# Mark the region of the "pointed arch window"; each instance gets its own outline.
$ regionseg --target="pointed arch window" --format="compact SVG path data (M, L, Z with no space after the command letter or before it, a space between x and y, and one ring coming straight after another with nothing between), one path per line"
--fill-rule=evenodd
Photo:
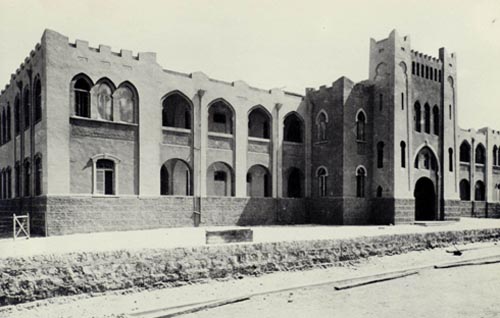
M478 144L477 148L476 146L475 157L475 163L478 164L485 164L486 159L485 156L485 149L483 145L482 144Z
M400 146L401 165L402 168L405 168L406 166L406 143L403 141L401 141Z
M318 141L323 141L327 140L326 127L328 122L328 118L325 112L324 111L320 111L317 116L316 118L317 138Z
M74 97L74 112L75 116L90 118L91 114L90 109L90 94L91 84L85 77L79 77L74 83L73 89Z
M366 134L365 130L366 122L366 117L363 111L359 111L356 120L356 138L358 142L365 142L366 140Z
M498 162L498 154L497 156L498 149L496 145L493 148L493 166L497 166Z
M376 193L377 198L381 198L382 197L383 189L380 185L379 187L378 185Z
M11 140L11 111L10 104L7 105L6 122L6 140L9 141Z
M415 125L415 129L417 132L421 132L421 107L419 103L420 102L416 102L414 106Z
M460 196L460 200L465 201L469 201L470 199L470 184L468 180L464 179L462 179L459 184Z
M366 171L364 167L359 167L356 172L356 196L361 198L364 197L365 197L365 185Z
M475 187L475 201L485 201L485 186L483 182L481 181L477 181Z
M452 172L453 172L453 167L454 163L453 156L453 149L451 148L448 149L449 166L449 171Z
M31 102L31 96L30 91L27 87L24 92L23 103L24 101L24 128L25 130L29 128L30 126L30 122Z
M378 142L377 145L377 168L383 168L384 150L384 143L382 142Z
M29 159L26 159L24 162L24 196L27 197L31 196L31 163Z
M35 196L38 196L42 194L42 167L42 159L40 155L35 156L35 166L34 164L35 172L35 178L34 191Z
M317 172L318 184L318 192L320 197L324 197L327 196L327 181L328 173L325 167L320 167Z
M112 89L107 83L102 83L98 85L96 93L98 118L100 119L112 121L113 119L113 106Z
M470 163L471 153L470 155L471 149L471 148L467 141L463 141L460 147L460 153L459 158L460 162L469 163Z
M424 125L425 133L431 133L431 115L430 106L426 103L424 107Z
M34 122L35 124L42 120L42 92L41 83L39 79L37 78L35 82L34 89L35 105L34 110Z
M434 106L433 109L433 127L434 133L435 135L439 135L440 123L439 114L439 110L437 106Z

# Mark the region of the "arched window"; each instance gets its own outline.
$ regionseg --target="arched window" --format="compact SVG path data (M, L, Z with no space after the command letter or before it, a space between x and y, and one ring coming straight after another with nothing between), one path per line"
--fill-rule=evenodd
M378 186L376 192L376 196L377 198L381 198L382 197L383 189L381 186Z
M95 178L95 189L94 193L102 195L115 195L115 162L111 160L107 159L98 159L95 164L96 173Z
M192 176L191 169L188 163L183 160L174 158L167 161L162 165L160 173L160 179L161 183L160 188L161 195L175 195L188 196L192 195Z
M11 109L9 103L7 107L6 120L6 140L9 141L11 140Z
M324 111L320 111L317 116L316 118L317 138L318 141L323 141L327 140L327 133L326 129L328 121L328 119L327 115Z
M269 197L272 195L271 186L271 179L269 171L267 168L261 165L254 165L248 170L247 175L247 196L252 197Z
M363 111L359 111L356 120L356 137L357 141L365 142L366 140L365 128L366 122L366 117Z
M486 159L485 156L485 149L483 145L482 144L478 144L475 151L475 163L478 164L485 164Z
M439 135L440 123L439 114L439 110L437 106L434 106L433 109L433 123L434 133L435 135Z
M220 100L210 105L208 113L209 114L208 131L211 132L221 133L228 134L233 134L233 113L232 109L229 104L224 101Z
M34 122L35 124L42 120L42 89L40 80L37 78L34 85L35 109L34 107Z
M113 120L113 106L112 89L109 84L103 82L98 85L96 92L98 118L101 119L111 121Z
M424 128L426 133L430 133L431 131L431 119L430 106L426 103L424 107Z
M467 141L463 141L460 147L460 154L459 158L460 162L470 163L470 152L471 148Z
M0 199L5 199L5 169L1 170L0 171Z
M378 142L377 145L377 168L383 168L384 150L384 143L382 142Z
M41 156L37 155L35 158L35 167L34 165L35 171L35 182L34 186L35 196L38 196L42 194L42 180L43 176L42 171L42 160Z
M284 141L294 142L301 143L303 142L303 123L301 119L297 114L293 113L287 115L284 121Z
M403 141L402 140L400 144L400 148L401 154L400 152L401 160L401 167L404 168L406 167L406 143Z
M2 112L0 112L0 145L5 143L6 141L6 121L5 110L4 108Z
M119 121L129 123L135 123L136 121L137 97L134 88L130 84L126 83L121 85L113 94L113 108L118 111Z
M303 196L302 187L303 189L302 181L303 177L302 176L302 172L297 168L290 168L287 174L287 197L296 198L302 197Z
M485 201L485 186L483 182L481 181L477 181L475 187L475 201Z
M414 106L414 110L415 114L414 113L415 119L415 129L417 132L421 132L421 107L419 103L420 102L416 102Z
M20 197L21 195L21 169L19 161L17 161L15 165L15 184L16 182L15 189L15 197Z
M162 107L162 127L170 127L187 129L191 129L191 122L192 114L191 116L192 105L189 99L182 94L177 92L169 95L163 100Z
M227 164L223 162L214 162L208 167L207 172L207 194L210 196L234 196L234 174L232 168Z
M12 177L11 166L7 167L6 172L7 181L6 182L6 192L7 198L12 198Z
M493 148L493 165L496 166L497 166L498 162L498 154L497 156L498 149L496 145Z
M248 118L248 137L254 137L266 139L270 139L270 115L260 107L257 107L250 112Z
M365 197L365 183L366 171L363 167L359 167L356 172L356 196L359 197Z
M84 77L79 77L74 83L73 89L74 97L74 112L75 116L90 118L91 115L90 110L90 90L92 85L89 80Z
M28 158L24 162L24 196L27 197L31 196L31 164Z
M429 147L423 147L419 152L415 158L415 162L414 167L417 169L423 168L429 170L429 169L433 170L437 170L437 161L436 157L433 152Z
M318 193L320 197L324 197L327 196L327 181L328 173L325 167L320 167L317 172L318 184Z
M25 130L29 128L30 126L30 122L31 102L31 96L30 91L27 87L24 92L23 103L24 101L24 128Z
M453 159L453 149L451 148L448 149L449 161L449 171L452 172L453 172L453 164L454 160Z
M14 118L15 134L18 135L20 131L20 108L20 100L19 96L20 95L16 96L14 106Z
M462 179L459 184L460 194L460 200L465 201L470 201L470 184L468 180L464 179Z

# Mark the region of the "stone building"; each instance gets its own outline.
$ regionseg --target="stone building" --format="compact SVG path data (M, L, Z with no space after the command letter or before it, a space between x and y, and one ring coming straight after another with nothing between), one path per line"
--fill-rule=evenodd
M304 223L343 224L409 223L415 220L443 220L466 216L491 217L500 215L500 132L491 129L463 130L457 126L457 57L440 48L438 59L412 50L409 37L401 37L394 31L384 41L371 40L369 79L358 84L342 76L329 87L307 89L304 96L279 89L264 90L252 87L242 81L229 83L213 79L200 72L185 74L164 69L156 62L156 53L113 52L109 46L90 47L86 41L69 42L68 37L46 29L40 42L15 72L0 96L0 213L5 217L29 211L33 230L43 236L81 232L207 225L236 225Z

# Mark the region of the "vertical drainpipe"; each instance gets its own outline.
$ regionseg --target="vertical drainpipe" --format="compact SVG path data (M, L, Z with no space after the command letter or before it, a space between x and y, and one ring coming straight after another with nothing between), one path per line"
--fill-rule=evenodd
M197 92L198 100L199 104L194 107L197 108L193 110L193 120L194 123L192 131L193 135L193 163L195 171L193 174L196 175L196 178L193 177L194 184L193 195L193 216L194 226L197 227L201 224L201 214L202 210L201 205L201 185L203 181L202 174L203 167L202 166L202 160L201 151L204 151L201 146L202 130L202 99L205 93L205 90L199 89Z

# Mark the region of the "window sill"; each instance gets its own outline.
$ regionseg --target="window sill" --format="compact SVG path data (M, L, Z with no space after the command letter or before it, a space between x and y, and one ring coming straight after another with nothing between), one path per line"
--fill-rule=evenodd
M302 146L303 144L303 142L286 141L283 141L283 144L287 145L298 146Z
M257 142L270 143L270 139L263 138L257 137L250 137L249 135L248 140L249 141L253 141Z
M212 132L208 132L208 136L219 137L229 139L233 139L233 135L231 134L224 133Z
M92 197L95 198L120 198L120 196L118 195L106 195L96 194L92 194Z
M162 131L166 131L177 132L186 134L190 134L191 133L191 129L182 128L174 127L163 126L162 129Z
M318 141L314 142L314 145L319 145L326 144L330 141L326 140L320 140L322 141Z
M72 119L73 120L81 121L94 122L101 123L112 124L121 125L134 127L138 127L138 124L134 123L123 122L119 121L111 121L93 118L84 117L76 116L72 115L74 116L70 116L70 123Z

